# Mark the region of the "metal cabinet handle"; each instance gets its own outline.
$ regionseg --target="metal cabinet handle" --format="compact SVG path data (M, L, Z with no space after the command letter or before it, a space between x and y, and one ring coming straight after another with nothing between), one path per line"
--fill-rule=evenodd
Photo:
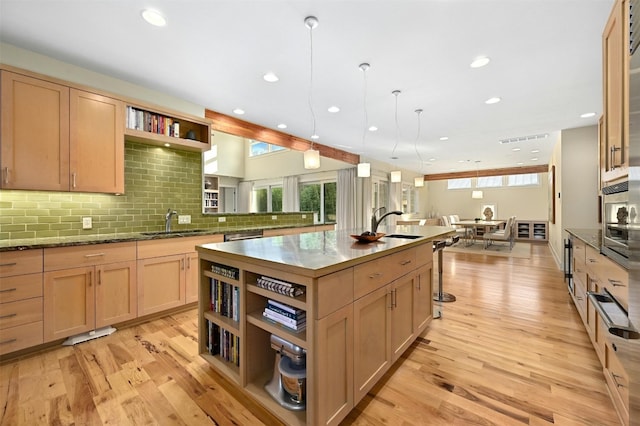
M88 286L91 287L92 285L92 272L90 272L92 271L88 272L87 277L88 275Z
M105 256L105 253L96 253L94 254L88 254L84 255L85 258L89 258Z
M378 272L377 272L375 273L374 273L370 275L369 274L369 278L373 279L382 276L382 273Z
M591 263L597 263L597 260L592 258L590 258L587 260Z
M72 188L76 189L76 178L77 174L78 173L74 172L72 174Z
M189 269L190 271L191 267L191 260L190 262L191 258L189 257L187 257L187 269Z
M10 338L12 339L8 339L6 340L0 341L0 345L9 344L14 342L17 341L17 338Z
M609 283L613 285L614 287L618 287L618 286L622 287L626 287L626 285L622 283L622 281L609 278L608 279Z
M181 259L181 270L184 270L185 268L185 264L184 259L185 258Z
M576 296L576 300L581 301L583 300L583 298L579 296Z
M3 169L3 180L4 184L8 184L9 182L9 169L6 165Z
M399 263L403 266L405 266L411 263L413 261L409 260L406 260Z
M0 293L5 293L12 292L17 290L17 288L13 287L15 288L11 288L0 290Z
M622 164L616 164L615 160L616 152L620 151L623 149L621 147L613 146L610 149L610 169L613 170L622 166Z
M12 314L8 314L0 316L0 319L11 318L17 316L17 313L10 313Z
M623 377L612 372L612 377L617 388L618 387L625 387L623 383L622 385L618 380L619 379L623 379Z
M102 273L101 275L102 270L100 268L98 271L98 283L96 284L101 285L101 281Z
M12 262L8 263L4 263L0 264L0 267L12 266L16 266L17 264L17 262Z

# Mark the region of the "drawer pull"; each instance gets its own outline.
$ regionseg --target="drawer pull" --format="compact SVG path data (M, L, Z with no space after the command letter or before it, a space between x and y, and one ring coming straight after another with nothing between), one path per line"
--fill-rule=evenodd
M576 300L581 301L583 300L583 298L579 296L576 296Z
M72 188L76 189L76 179L77 173L73 172L75 173L72 173Z
M15 288L12 288L0 290L0 293L5 293L12 292L17 290L17 288L13 287Z
M105 253L96 253L94 254L90 254L84 255L85 258L89 258L105 256Z
M625 387L623 383L622 385L618 380L619 379L623 379L623 377L616 374L612 372L611 374L613 379L616 386L617 387Z
M374 273L370 275L369 274L369 278L373 279L378 278L382 276L382 273L378 272Z
M0 264L0 267L12 266L16 266L17 264L17 262L12 262L8 263L4 263Z
M3 169L3 182L6 184L10 183L9 182L9 168L5 166Z
M592 258L590 258L587 260L591 263L597 263L597 260Z
M11 318L17 316L17 313L13 313L9 314L0 316L0 320L1 319Z
M6 340L0 341L0 345L7 344L9 344L17 341L17 338L10 338L12 339L8 339Z
M406 260L399 263L403 266L405 266L411 263L413 261L409 260Z
M612 279L609 278L608 280L610 284L611 284L615 287L621 286L622 287L626 287L626 285L621 282L623 281Z

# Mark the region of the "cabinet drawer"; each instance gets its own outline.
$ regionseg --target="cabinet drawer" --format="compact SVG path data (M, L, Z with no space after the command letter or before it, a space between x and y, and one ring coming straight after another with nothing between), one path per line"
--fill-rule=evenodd
M316 319L321 319L344 306L353 302L354 296L354 275L353 268L349 268L326 276L320 277L315 288L317 292L315 299L316 307Z
M124 243L116 243L66 247L48 248L44 249L44 267L45 271L49 271L86 266L136 260L136 242L126 242Z
M38 321L32 323L4 329L0 329L0 355L2 355L22 349L23 349L43 343L43 321Z
M34 297L41 297L43 294L43 289L42 285L43 281L43 273L38 273L36 274L21 275L3 278L0 282L0 303L6 303ZM2 310L4 313L4 306Z
M142 259L188 253L196 251L195 246L210 243L216 243L223 242L224 236L221 234L189 237L180 237L152 240L138 241L137 246L137 255L138 259Z
M607 340L606 347L606 362L605 375L607 383L613 398L612 398L615 405L619 412L623 413L623 417L628 416L629 408L629 381L628 376L621 364L617 356L615 344Z
M587 271L591 279L597 282L599 288L606 288L624 308L628 310L628 271L617 264L588 245L586 251L586 265Z
M12 327L43 320L43 299L40 297L2 304L0 315L0 329Z
M31 249L33 250L15 251L6 251L0 252L0 277L5 277L23 274L42 272L43 268L43 253L42 249Z
M433 263L433 245L430 241L429 243L421 245L415 248L417 266L422 266L429 265Z
M416 261L416 249L409 249L390 255L385 258L373 260L354 267L354 299L357 299L406 274L417 268Z

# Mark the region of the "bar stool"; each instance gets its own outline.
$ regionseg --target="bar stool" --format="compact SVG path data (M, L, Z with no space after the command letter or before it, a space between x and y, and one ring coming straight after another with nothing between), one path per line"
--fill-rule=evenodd
M449 240L438 241L434 241L433 246L433 252L438 251L438 292L434 294L433 300L440 302L452 302L456 300L456 297L452 294L443 292L443 250L446 246L450 246L458 242L460 238L457 234Z

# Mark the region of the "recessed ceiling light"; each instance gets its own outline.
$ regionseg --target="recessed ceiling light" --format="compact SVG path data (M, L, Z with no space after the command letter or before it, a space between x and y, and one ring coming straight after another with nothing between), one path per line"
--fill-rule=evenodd
M589 112L580 115L580 118L590 118L595 116L597 114L594 112Z
M165 143L164 145L165 147L169 147L172 146L168 143Z
M529 152L533 153L538 153L541 151L538 149L534 149Z
M523 165L525 163L521 162L518 162L515 164L519 165Z
M268 82L275 82L279 81L279 77L274 73L272 72L268 72L263 75L263 79Z
M316 140L319 139L319 135L315 134L311 136L311 140L312 139Z
M281 123L276 126L280 129L286 129L287 127L287 125L283 123Z
M521 150L521 148L513 148L512 151L516 152Z
M478 68L482 67L486 65L490 62L490 59L487 57L482 56L475 59L470 65L471 68Z
M427 161L436 161L436 158L431 158Z
M538 161L538 158L537 157L533 157L532 159L531 157L531 161Z
M242 115L246 112L240 108L236 108L232 111L236 114L238 115Z
M368 129L369 131L374 132L378 130L379 129L375 126L370 126Z
M450 138L446 136L442 136L444 137L440 137L439 140L444 141L448 140Z
M501 101L501 98L499 97L493 97L488 99L484 102L487 104L493 104L497 103Z
M144 9L141 14L144 20L148 23L152 25L161 27L166 25L167 22L165 17L159 12L155 10L151 9Z
M340 111L340 108L334 105L335 106L331 106L328 108L328 112L332 113L336 113Z

